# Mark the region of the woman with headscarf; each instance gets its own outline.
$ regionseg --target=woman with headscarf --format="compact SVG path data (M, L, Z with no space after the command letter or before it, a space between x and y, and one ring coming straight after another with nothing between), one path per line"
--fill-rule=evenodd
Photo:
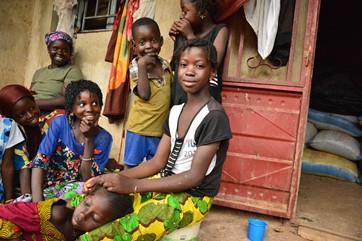
M45 43L47 46L49 56L51 61L50 65L37 70L33 76L31 84L31 90L33 93L36 102L42 112L49 112L56 109L64 109L64 91L66 86L72 81L83 79L82 74L79 68L71 63L71 59L73 54L73 40L66 32L56 31L45 34Z
M45 134L51 120L60 113L54 112L43 117L40 117L40 111L30 91L26 88L20 85L7 85L0 90L0 113L6 121L2 121L2 123L9 123L13 125L13 131L19 140L13 145L14 149L12 154L7 162L7 172L2 172L7 180L12 180L14 175L14 170L19 172L19 180L22 197L29 197L30 189L30 172L29 168L30 160L34 158L36 154L42 138L42 135ZM12 183L5 187L7 194L5 199L9 199L13 198L13 185ZM7 137L6 132L0 133L0 137Z

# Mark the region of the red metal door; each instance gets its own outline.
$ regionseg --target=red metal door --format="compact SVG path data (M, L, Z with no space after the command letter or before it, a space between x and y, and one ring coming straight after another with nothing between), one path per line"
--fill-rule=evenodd
M319 13L320 0L297 0L295 6L292 43L288 65L277 69L270 68L266 62L257 68L251 68L250 62L256 54L256 39L251 29L244 19L241 12L231 21L229 45L224 72L223 105L230 119L233 134L223 172L220 190L214 204L281 217L290 218L294 215L295 211L300 175L300 164L308 106L318 19Z

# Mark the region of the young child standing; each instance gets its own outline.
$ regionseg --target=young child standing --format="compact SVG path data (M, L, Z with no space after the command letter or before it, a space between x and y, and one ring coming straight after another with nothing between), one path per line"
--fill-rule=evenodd
M133 40L132 41L134 53L138 56L131 61L129 69L131 86L134 96L134 100L131 107L127 122L127 127L124 162L127 167L134 167L141 163L144 159L149 160L154 156L162 134L162 127L167 117L170 105L171 83L172 78L171 69L167 61L158 56L163 44L163 40L158 25L153 19L143 17L139 19L133 24L132 31Z
M159 147L153 159L134 168L123 171L118 174L105 174L88 180L85 184L85 191L90 191L96 185L100 184L110 191L121 193L134 193L134 211L131 217L140 221L132 229L126 230L118 229L120 221L108 224L115 227L103 228L103 235L97 237L113 237L117 235L131 235L130 240L144 240L148 237L158 240L165 234L194 223L200 221L210 209L213 197L217 195L220 184L221 175L231 133L228 118L222 107L209 93L209 79L214 76L217 64L216 49L211 43L205 40L194 40L181 47L175 58L178 68L178 76L180 83L187 94L188 101L184 104L173 106L170 112ZM86 234L84 240L96 240L87 238L92 236L92 232ZM160 172L161 178L148 178ZM104 232L106 230L121 230L117 232Z
M33 198L35 202L43 200L43 195L46 199L59 196L63 192L62 188L69 188L65 184L72 183L69 185L76 190L80 188L72 182L83 181L88 179L92 176L102 174L107 163L112 143L112 136L105 130L98 125L102 104L102 94L98 85L91 81L85 80L71 82L67 87L65 93L65 106L67 114L56 117L52 122L45 137L43 138L36 156L31 162L32 174L31 183Z
M36 203L23 203L25 202L4 205L0 205L0 240L23 241L43 240L46 241L70 241L77 240L77 237L87 231L92 230L115 219L132 212L132 198L128 195L121 195L109 192L100 186L92 193L86 196L75 209L72 204L76 203L82 198L64 201L56 198Z
M169 34L172 39L175 40L174 51L175 51L187 40L198 38L207 40L213 44L217 51L217 66L215 75L209 82L211 96L216 100L221 103L221 98L222 80L224 56L225 56L228 37L228 30L225 24L216 24L214 18L216 15L216 0L180 0L180 4L182 12L180 19L174 22L170 30ZM172 90L172 106L186 102L187 96L181 85L177 79L177 75L174 75ZM176 73L178 72L177 65L172 66Z

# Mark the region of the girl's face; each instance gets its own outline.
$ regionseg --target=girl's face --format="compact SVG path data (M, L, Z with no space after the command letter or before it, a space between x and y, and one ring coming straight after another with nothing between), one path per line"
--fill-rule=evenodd
M97 122L100 116L101 108L99 102L98 96L94 93L92 93L87 90L80 92L78 96L77 96L73 105L72 113L74 114L76 118L80 120L84 118L87 118L87 120Z
M190 23L193 28L198 26L201 25L202 21L201 20L199 11L196 7L191 1L192 0L181 0L180 4L181 6L181 10L182 12L180 18L183 19L187 19Z
M35 126L39 125L40 110L36 104L32 99L28 97L25 97L21 99L14 105L12 112L12 116L15 121L22 126Z
M51 63L53 67L60 67L66 65L70 62L71 54L71 49L68 43L67 43L63 40L57 40L53 42L48 46L48 51L50 59L51 59Z
M215 71L211 66L206 53L204 49L199 47L192 47L187 49L181 54L180 58L178 70L178 78L184 90L188 93L195 94L206 88L208 89L209 83L209 79L214 76Z
M85 199L79 206L75 208L72 219L72 223L74 228L78 230L87 232L92 230L98 227L111 221L113 216L112 213L112 209L115 208L111 206L109 200L104 192L99 192L95 191L95 192L88 195Z

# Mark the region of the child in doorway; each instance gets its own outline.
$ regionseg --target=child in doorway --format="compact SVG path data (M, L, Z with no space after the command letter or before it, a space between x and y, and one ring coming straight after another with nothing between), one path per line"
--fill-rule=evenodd
M228 118L222 107L209 93L209 79L215 75L217 63L216 50L212 43L205 40L193 40L184 44L175 55L175 59L178 66L178 78L184 90L187 94L188 101L184 104L173 106L170 112L168 120L165 124L164 131L160 144L153 159L134 168L125 170L117 174L105 174L88 180L85 184L85 191L90 191L96 185L103 185L107 190L119 193L134 193L134 213L123 218L126 218L140 220L133 228L126 230L115 228L125 220L122 219L107 225L114 226L84 234L84 240L102 240L101 238L106 236L110 238L116 235L131 235L130 240L144 240L148 237L158 240L165 234L194 223L200 221L209 210L214 196L218 193L223 165L225 158L231 133ZM160 177L149 178L160 172ZM103 230L120 230L117 232L107 232Z
M144 17L139 19L133 24L132 31L133 40L132 41L134 53L138 56L131 61L129 69L131 85L134 95L134 100L128 117L126 129L127 129L126 138L124 163L128 168L138 166L144 159L149 160L154 156L162 134L162 127L167 117L170 105L171 83L172 78L171 69L167 61L158 56L162 46L163 40L157 23L152 19Z
M0 205L0 240L25 241L41 240L46 241L72 241L77 239L77 237L85 232L92 230L108 222L132 212L132 198L128 195L122 195L109 192L100 186L93 192L87 195L83 201L75 208L71 206L78 203L80 198L79 196L71 201L66 201L55 198L35 203L20 203Z
M76 190L80 189L74 184L78 181L85 181L92 176L102 174L108 161L110 151L112 142L112 136L105 130L98 125L102 104L102 94L98 85L91 81L87 80L73 81L67 86L65 94L65 106L67 114L56 117L52 122L48 130L39 147L37 154L30 164L32 171L31 183L33 198L35 202L43 200L43 196L47 199L55 197L59 197L58 193L63 193L63 188L69 188L69 185Z
M175 51L187 40L198 38L210 41L215 47L217 51L217 62L216 75L209 81L211 95L216 100L221 103L222 78L224 57L226 52L226 48L228 39L228 30L225 24L216 24L214 18L216 15L216 0L180 0L180 2L182 13L179 20L175 21L172 26L169 33L170 37L175 40L174 51ZM172 87L172 106L186 102L188 96L177 79L177 75L174 75ZM178 65L171 65L177 74L178 71Z

